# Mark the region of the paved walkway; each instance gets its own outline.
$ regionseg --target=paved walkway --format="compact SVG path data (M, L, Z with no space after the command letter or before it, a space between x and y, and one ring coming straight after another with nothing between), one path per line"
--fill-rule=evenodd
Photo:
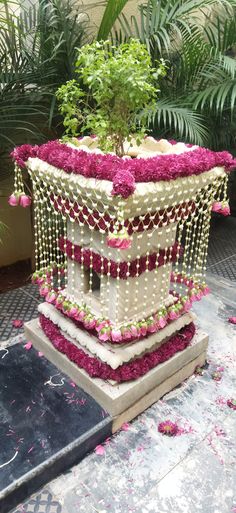
M195 306L195 312L200 320L199 325L210 334L208 365L202 376L193 376L150 408L131 423L124 425L122 430L68 472L60 476L28 501L13 511L17 513L171 513L225 513L236 512L236 412L227 406L227 400L232 397L236 398L236 327L228 322L228 317L236 314L236 220L228 219L215 226L210 243L210 249L208 282L213 293ZM17 291L17 308L20 308L21 301L28 304L27 317L36 315L37 299L32 285ZM167 419L177 422L181 432L177 437L169 438L165 437L158 432L158 423ZM7 305L1 326L9 327L12 313ZM222 376L220 381L213 380L211 374L218 370ZM7 295L0 296L3 305ZM15 333L7 333L7 338ZM17 314L20 318L20 309Z

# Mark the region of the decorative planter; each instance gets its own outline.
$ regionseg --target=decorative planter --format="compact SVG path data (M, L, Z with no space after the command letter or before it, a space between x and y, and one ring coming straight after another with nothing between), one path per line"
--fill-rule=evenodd
M35 338L42 349L51 347L67 361L67 373L73 367L73 378L96 396L96 388L115 387L117 383L137 381L135 390L140 386L135 401L154 388L160 373L163 382L182 368L189 369L177 379L182 380L194 370L188 362L204 363L206 348L206 337L197 335L190 309L193 302L201 299L208 291L205 279L208 240L212 205L214 201L226 200L227 172L235 165L231 155L225 152L215 153L200 147L147 138L140 147L127 145L127 155L122 159L110 154L104 155L97 147L97 138L86 137L78 141L78 146L67 145L54 141L38 147L23 146L15 149L14 155L17 165L27 166L33 182L35 211L35 223L36 271L32 279L38 284L46 302L39 306L41 330ZM114 414L120 413L134 402L134 395L125 405L109 409ZM101 399L108 409L113 400L109 391L110 402ZM182 366L173 366L171 362L180 360ZM64 368L61 356L56 362ZM160 368L166 364L166 376ZM98 379L92 384L94 378L105 380L104 386Z

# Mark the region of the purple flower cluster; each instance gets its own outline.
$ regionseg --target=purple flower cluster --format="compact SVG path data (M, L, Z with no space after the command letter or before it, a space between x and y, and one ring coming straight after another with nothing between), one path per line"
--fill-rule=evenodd
M236 161L229 152L214 152L200 147L194 150L177 155L174 154L162 155L146 159L123 159L119 157L108 154L100 154L88 153L82 150L79 151L59 142L60 141L54 140L40 146L23 145L15 148L11 155L20 166L24 167L29 157L36 157L70 174L71 173L82 175L88 178L92 178L108 180L113 182L113 187L112 194L127 198L135 191L135 182L156 182L161 180L168 181L181 177L196 175L209 170L216 166L224 166L228 171L236 166Z
M61 333L59 328L50 320L41 314L40 317L40 322L42 329L53 345L58 351L66 355L70 361L74 362L78 367L83 369L93 378L98 377L105 380L110 379L121 382L137 379L147 373L148 371L172 357L176 353L185 349L190 343L195 333L195 325L192 323L180 330L177 334L173 336L159 348L129 363L123 364L115 370L111 368L108 364L101 361L95 357L92 357L67 340Z
M92 262L92 268L96 273L101 274L101 269L103 266L103 273L105 276L109 272L112 278L116 278L118 277L125 280L129 277L134 277L141 274L147 270L147 260L148 262L148 271L155 270L156 266L161 267L164 263L175 262L178 249L178 243L176 243L165 251L164 249L160 249L159 254L155 252L147 256L143 256L138 259L132 260L129 266L127 261L123 261L118 263L112 260L108 260L106 257L102 258L100 254L95 253L89 249L83 249L78 245L74 245L74 251L71 241L65 240L62 236L59 240L59 247L62 252L65 252L68 257L71 258L73 252L74 260L81 264L82 255L85 266L89 267Z

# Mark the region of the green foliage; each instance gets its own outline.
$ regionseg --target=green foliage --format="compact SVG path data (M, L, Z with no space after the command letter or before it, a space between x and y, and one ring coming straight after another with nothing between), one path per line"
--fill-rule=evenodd
M60 119L56 106L54 91L66 80L73 79L74 73L74 64L77 52L77 48L87 41L89 28L87 16L82 12L76 0L42 0L29 7L25 8L21 6L20 16L13 13L8 9L8 2L4 1L1 5L0 31L0 155L4 162L1 168L0 179L6 176L5 170L9 169L5 164L6 154L17 144L41 142L44 138L54 138L62 133L59 123Z
M97 40L106 40L109 35L109 33L112 28L114 23L122 11L122 10L129 0L108 0L106 4L106 6L101 23L99 29L97 37Z
M90 45L86 45L79 51L76 66L76 71L78 75L78 83L74 80L69 82L58 90L57 97L61 103L60 110L65 117L64 125L66 129L66 133L75 136L81 131L88 131L96 134L99 138L100 147L106 151L114 151L118 155L124 155L123 143L126 138L130 140L136 133L136 140L140 141L144 135L147 114L154 106L158 90L156 81L165 74L165 66L162 59L156 68L152 68L150 57L144 45L132 38L128 44L124 43L118 47L111 46L109 42L96 42ZM84 87L88 92L85 99Z
M139 14L128 19L122 14L119 19L121 31L113 31L111 40L126 41L135 36L146 45L153 63L162 57L168 62L168 72L160 83L160 94L156 107L149 115L150 128L160 136L176 138L184 138L193 143L209 145L214 148L222 148L226 147L230 149L235 145L236 107L236 1L232 0L148 0L140 6ZM226 128L231 125L230 131Z

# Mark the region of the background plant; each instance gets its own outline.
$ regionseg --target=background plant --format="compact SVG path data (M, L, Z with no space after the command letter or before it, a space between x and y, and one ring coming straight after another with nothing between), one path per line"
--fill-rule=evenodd
M54 93L58 86L67 80L73 78L76 49L89 40L89 27L88 18L75 0L41 0L27 9L21 8L21 14L16 16L9 10L7 1L2 2L1 7L0 32L0 160L0 178L4 178L10 170L6 163L9 152L14 145L28 142L33 143L61 135L62 127L56 105Z
M159 135L176 138L184 138L192 143L205 144L217 149L226 148L233 149L235 144L235 134L236 64L234 51L236 43L236 28L235 1L187 0L149 0L140 6L138 16L133 15L130 21L122 14L119 19L120 29L113 30L112 35L113 41L121 42L132 37L137 37L146 44L153 62L161 57L167 60L169 68L166 76L162 79L160 96L155 111L150 112L149 125Z
M106 151L113 151L121 157L124 153L124 143L125 139L131 140L131 137L135 137L137 141L141 140L145 133L147 118L146 112L150 113L155 104L158 90L157 85L157 79L165 74L165 67L163 61L159 62L155 69L151 65L151 59L144 45L137 40L131 38L128 43L124 43L117 47L111 46L109 42L95 42L80 49L76 63L76 72L78 76L78 82L72 80L58 90L57 97L61 103L60 110L65 117L64 124L66 128L66 133L76 136L82 131L88 131L95 134L99 137L99 146Z

